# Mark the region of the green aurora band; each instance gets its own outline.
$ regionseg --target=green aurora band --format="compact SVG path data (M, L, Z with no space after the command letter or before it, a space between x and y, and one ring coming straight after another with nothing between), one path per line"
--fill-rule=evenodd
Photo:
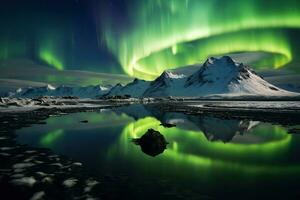
M48 29L42 30L37 34L39 35L37 39L36 53L37 59L43 62L48 65L53 67L58 70L64 70L65 66L65 62L64 60L68 58L68 55L65 53L66 49L72 50L71 49L71 39L68 39L67 35L70 34L68 27L62 30L58 29Z
M44 61L47 64L54 67L55 69L59 70L63 70L64 68L64 66L62 62L54 55L53 55L49 49L44 49L39 52L39 56L40 60Z
M117 57L125 72L129 75L144 79L151 80L156 77L164 70L203 62L207 57L227 54L231 53L248 52L267 53L267 57L266 55L252 63L256 68L278 68L291 62L295 56L287 32L290 30L298 30L300 27L300 2L297 0L279 0L275 1L263 0L246 0L240 1L226 0L213 0L209 1L203 0L143 0L128 6L128 26L122 31L117 31L117 26L108 17L104 19L101 25L104 31L103 39L111 52Z
M65 60L67 60L69 55L65 52L72 50L72 46L71 39L68 39L67 35L70 32L68 28L55 30L57 29L52 27L47 29L42 29L31 34L35 35L35 39L17 38L17 39L11 36L6 32L4 36L0 34L0 61L12 58L19 57L31 58L49 66L51 66L57 70L65 70Z

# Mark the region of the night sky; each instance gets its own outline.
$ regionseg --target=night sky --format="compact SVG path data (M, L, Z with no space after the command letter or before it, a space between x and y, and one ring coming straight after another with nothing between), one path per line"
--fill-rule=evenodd
M239 53L241 61L245 62L257 69L285 69L300 73L299 63L300 29L300 0L245 0L241 1L229 0L88 0L2 0L0 4L0 62L17 58L27 58L41 65L45 65L55 70L82 70L86 71L129 75L135 77L151 80L156 77L164 70L203 62L207 57ZM246 57L251 53L251 58Z
M96 19L93 13L92 1L56 0L28 0L24 1L11 0L7 1L1 1L0 11L1 19L1 26L0 39L1 43L0 52L0 59L24 56L48 65L58 70L69 69L79 69L92 70L104 72L112 72L117 73L122 71L120 66L106 48L98 42L101 37L97 32Z

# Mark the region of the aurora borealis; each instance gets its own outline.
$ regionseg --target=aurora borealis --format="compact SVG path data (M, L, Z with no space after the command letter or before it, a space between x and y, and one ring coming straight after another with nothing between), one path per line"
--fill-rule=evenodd
M1 44L0 49L0 61L17 58L27 58L37 62L39 64L47 66L60 71L65 70L77 70L92 71L110 73L120 73L120 67L117 61L113 59L111 54L105 50L104 46L98 47L97 28L93 21L94 19L92 12L88 7L93 2L89 1L82 1L66 0L62 1L56 0L52 1L48 0L42 2L37 0L20 1L16 0L10 1L1 1L0 12L0 27L1 25L0 40Z
M0 190L3 197L10 196L10 199L141 199L145 200L220 199L290 199L296 195L299 200L300 156L300 0L0 0Z
M115 31L116 26L112 27L110 22L106 23L106 31L104 35L108 46L111 50L118 58L124 69L128 74L145 78L150 79L156 76L166 69L203 62L208 56L219 55L238 52L266 52L270 54L267 58L260 58L255 64L256 67L270 67L278 68L292 62L297 53L293 51L293 41L288 35L289 29L296 30L300 27L300 5L299 1L262 1L256 0L234 1L215 0L211 1L193 0L171 0L169 1L141 1L128 8L129 22L131 26L123 32L120 33Z
M14 1L3 1L0 8L2 20L0 22L2 29L0 36L0 61L17 57L26 57L58 70L67 70L71 69L80 70L113 73L123 73L135 77L151 80L158 76L163 70L201 63L209 56L217 56L238 53L255 53L257 58L246 63L257 69L287 69L299 72L299 43L298 38L300 34L300 2L296 0L246 0L242 1L224 0L101 0L77 0L53 1L47 0L42 3L36 0L31 0L24 2Z

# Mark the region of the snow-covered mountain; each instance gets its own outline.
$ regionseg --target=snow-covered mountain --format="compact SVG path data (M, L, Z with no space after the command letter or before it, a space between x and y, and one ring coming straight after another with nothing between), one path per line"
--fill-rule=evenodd
M163 96L197 97L213 95L244 95L267 96L291 96L296 94L279 88L269 83L257 74L251 69L241 63L237 63L227 56L219 58L209 58L196 72L189 76L175 74L172 72L165 71L162 75L152 82L143 95L144 96L154 97Z
M136 79L132 82L124 86L120 84L118 84L113 87L92 86L86 87L72 87L62 86L55 88L51 86L24 89L20 89L14 94L11 96L18 97L56 96L75 96L83 98L93 98L115 96L122 96L129 95L132 97L164 97L168 96L179 97L184 97L231 96L274 96L278 97L285 96L298 96L300 94L287 91L279 88L271 84L258 75L251 69L243 64L235 62L228 56L224 56L220 58L211 57L202 65L194 65L194 67L198 69L192 74L179 73L175 71L164 71L158 78L153 81L147 81Z
M56 88L49 84L48 85L40 87L35 87L21 88L17 89L15 93L11 93L10 96L17 97L28 97L28 98L40 96L44 96L44 94L48 94L52 93L55 89Z
M186 76L182 74L175 74L169 71L164 71L158 78L153 81L143 94L143 96L155 97L170 96L185 96L184 93L186 93L187 94L183 87L184 83L186 79Z
M139 97L143 96L143 94L149 86L150 84L150 82L142 80L136 79L134 79L134 81L124 86L123 86L120 84L118 84L112 88L111 89L105 96L113 96L120 95L124 96L125 95L129 95L132 97Z
M25 88L21 88L19 89L14 93L9 96L14 97L21 97L32 98L42 96L53 96L57 97L66 96L74 96L82 98L93 98L99 96L101 96L109 92L110 88L108 85L108 87L104 87L99 85L96 86L78 87L60 86L56 88L50 85L46 85L48 86L41 87Z

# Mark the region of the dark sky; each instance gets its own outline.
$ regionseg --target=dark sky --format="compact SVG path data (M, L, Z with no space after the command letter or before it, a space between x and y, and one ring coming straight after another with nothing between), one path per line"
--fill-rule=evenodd
M28 57L48 65L57 65L55 61L51 62L51 58L60 62L63 69L82 69L103 72L107 72L120 73L122 70L116 59L109 52L101 40L101 31L96 25L95 13L99 12L99 4L108 5L110 1L104 2L105 1L86 0L82 1L78 0L28 0L24 1L20 0L2 0L0 4L0 23L1 29L0 36L0 40L2 44L0 48L0 59L15 57ZM41 54L44 50L49 58L44 58Z

